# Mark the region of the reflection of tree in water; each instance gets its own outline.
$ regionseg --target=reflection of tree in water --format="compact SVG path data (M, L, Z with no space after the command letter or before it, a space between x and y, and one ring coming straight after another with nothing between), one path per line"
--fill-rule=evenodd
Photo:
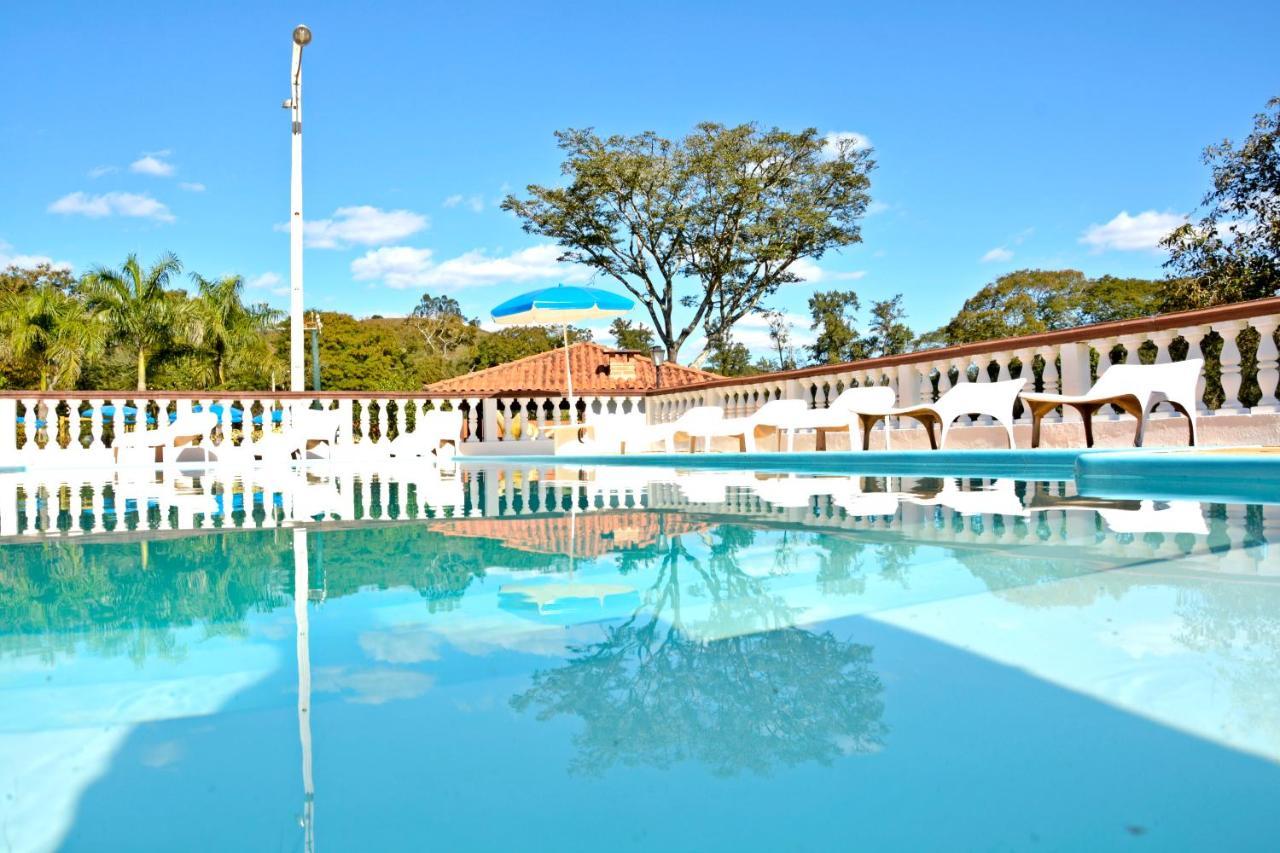
M1280 580L1226 577L1219 579L1190 581L1178 594L1177 611L1182 621L1182 628L1175 638L1190 649L1215 655L1219 673L1230 686L1235 710L1243 715L1236 726L1253 731L1265 731L1272 746L1280 746Z
M874 568L879 575L906 588L909 584L909 573L916 551L916 546L906 542L870 542L847 535L823 533L815 536L813 540L819 549L817 579L820 589L826 594L857 595L865 592L869 568Z
M777 765L790 766L812 761L828 763L841 755L876 750L884 737L882 685L872 666L872 648L790 625L789 608L737 564L736 551L751 541L751 529L726 524L715 531L707 561L694 560L676 538L661 553L661 564L643 607L624 623L607 627L603 640L571 648L573 658L563 667L534 673L531 687L511 700L517 711L535 710L540 720L565 715L579 716L585 725L575 739L579 751L571 766L574 771L596 773L614 765L665 767L684 760L702 761L718 776L747 771L764 774ZM685 626L682 614L683 594L709 598L712 624L752 625L757 633L736 633L723 639L700 641Z
M97 653L128 656L140 663L151 656L181 658L184 651L175 639L175 628L201 623L208 634L239 634L245 614L252 610L266 611L287 601L283 564L289 553L288 539L267 534L238 533L234 534L141 542L89 543L54 541L0 549L0 625L4 626L3 651L21 654L36 652L48 662L84 642Z

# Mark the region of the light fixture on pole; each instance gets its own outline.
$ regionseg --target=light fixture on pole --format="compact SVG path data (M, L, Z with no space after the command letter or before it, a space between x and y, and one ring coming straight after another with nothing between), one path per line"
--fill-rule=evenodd
M651 359L654 365L655 371L655 383L656 389L661 389L662 385L661 380L661 367L665 360L666 350L661 346L653 346L650 350Z
M282 105L291 111L292 154L291 159L290 232L290 391L305 391L304 336L302 177L301 167L302 137L301 61L303 48L312 41L312 33L306 25L295 26L292 34L291 97Z

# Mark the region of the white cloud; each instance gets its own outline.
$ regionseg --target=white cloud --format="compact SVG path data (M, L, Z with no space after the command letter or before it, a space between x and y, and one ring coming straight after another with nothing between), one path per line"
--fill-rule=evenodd
M337 208L331 218L304 222L304 243L311 248L340 249L355 245L377 245L393 242L423 230L430 225L427 216L408 210L384 210L367 205ZM290 226L286 223L276 226L277 231L288 231Z
M275 295L287 295L290 291L289 285L283 283L282 277L274 272L265 272L248 278L245 283L248 288L266 290Z
M13 246L5 241L0 240L0 271L11 267L32 268L47 264L55 269L72 270L72 264L65 261L56 261L52 258L44 255L12 254Z
M115 215L138 218L146 218L164 222L172 222L175 218L166 205L145 194L137 194L125 192L110 192L98 195L92 195L78 191L66 195L51 203L48 208L49 212L67 215L82 215L92 218L100 218Z
M769 316L765 314L752 314L742 318L733 325L732 336L734 342L743 344L753 351L775 351L774 345L769 335ZM811 318L801 314L782 312L790 326L791 346L797 348L812 344L816 338L813 332Z
M203 183L195 182L181 182L178 186L184 190L192 192L205 192L206 187Z
M879 214L887 211L892 208L889 203L877 200L872 200L867 206L865 215L870 216Z
M95 179L106 175L115 173L119 171L118 167L111 165L101 165L91 169L87 172L88 177Z
M872 147L871 141L865 134L851 131L833 131L826 134L824 138L823 154L829 158L835 158L838 154L842 143L850 143L854 151L862 151Z
M813 283L833 281L854 281L865 277L866 271L835 272L824 269L811 259L801 258L790 265L790 271L799 276L802 281L808 283Z
M515 283L543 279L555 279L566 282L581 282L590 279L590 271L583 267L556 261L561 251L553 244L546 244L517 251L507 256L493 257L479 249L436 263L431 250L401 246L385 247L370 251L352 262L351 271L355 279L361 281L380 281L393 288L437 287L446 288L484 286L507 282Z
M1103 225L1091 224L1080 238L1081 243L1090 246L1097 252L1107 250L1130 251L1148 251L1158 249L1160 241L1174 229L1185 223L1186 217L1180 214L1148 210L1132 216L1126 211L1122 211L1111 220Z
M464 205L473 212L478 213L482 212L485 207L485 202L483 196L479 195L464 196L461 194L455 194L447 197L443 202L443 206L447 208L452 208Z
M129 170L134 173L142 174L160 177L170 177L174 172L174 166L170 163L163 159L171 153L167 150L145 154L130 164Z
M1005 262L1011 260L1014 255L1014 251L1002 246L991 249L984 254L980 260L985 263L994 262Z

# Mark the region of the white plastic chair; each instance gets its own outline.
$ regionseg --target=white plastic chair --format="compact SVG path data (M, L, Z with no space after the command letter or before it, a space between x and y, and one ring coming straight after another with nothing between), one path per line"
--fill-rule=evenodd
M756 452L760 433L777 435L780 449L783 434L787 439L786 451L790 452L793 447L795 424L810 409L804 400L789 400L781 399L768 402L749 416L723 419L709 425L708 440L712 437L735 437L739 439L739 449L745 452Z
M864 386L847 389L840 394L825 408L807 409L792 420L793 430L814 430L816 434L816 450L825 450L827 434L831 432L848 431L852 448L859 413L882 411L893 407L897 396L890 386Z
M1013 432L1013 407L1019 393L1026 383L1025 378L994 382L963 382L948 390L936 402L898 408L888 408L875 411L861 411L856 414L861 426L864 451L869 447L870 433L875 424L888 417L907 417L917 420L925 426L932 450L944 446L949 431L956 418L971 414L987 415L995 419L1005 428L1010 449L1015 447ZM940 436L935 441L934 426L940 426Z
M114 462L131 461L135 464L151 464L168 461L172 452L190 447L198 440L202 442L200 448L207 459L210 450L209 437L219 424L218 415L208 411L181 413L172 423L162 423L158 428L151 430L144 429L141 420L135 431L115 436L112 445ZM144 460L129 459L144 450L150 451L149 457ZM167 421L167 414L161 411L160 418Z
M442 459L445 454L456 454L464 425L463 413L459 408L451 411L437 410L418 413L414 431L401 433L386 443L386 455L393 456L425 457L432 456Z
M1203 363L1203 359L1190 359L1180 362L1145 365L1117 364L1109 366L1089 391L1081 396L1035 393L1023 393L1022 398L1032 414L1032 448L1039 447L1041 419L1059 405L1069 406L1077 410L1082 417L1087 447L1093 447L1092 415L1101 408L1112 403L1137 419L1133 446L1142 447L1148 415L1161 402L1167 403L1188 419L1189 445L1196 445L1196 390Z

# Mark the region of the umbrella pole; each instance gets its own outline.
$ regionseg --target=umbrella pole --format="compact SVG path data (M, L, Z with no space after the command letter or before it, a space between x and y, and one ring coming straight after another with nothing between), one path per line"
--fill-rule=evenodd
M577 423L576 401L574 396L571 372L571 363L569 349L569 340L567 334L567 323L562 326L563 337L565 348L565 359L567 390L569 402L569 423L571 426Z

